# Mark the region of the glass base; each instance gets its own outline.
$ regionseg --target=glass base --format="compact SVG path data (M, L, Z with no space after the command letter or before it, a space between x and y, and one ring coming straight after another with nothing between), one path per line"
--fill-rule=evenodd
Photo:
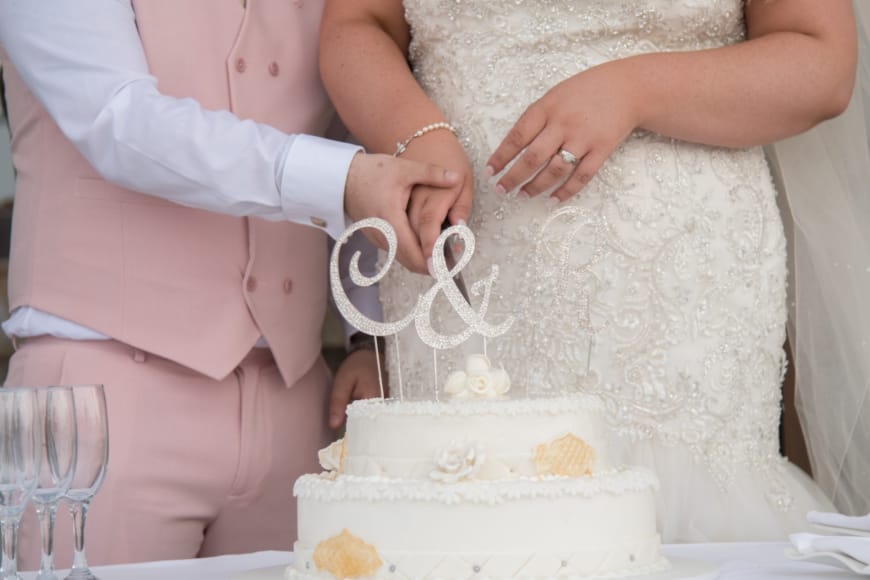
M98 578L91 572L89 568L72 569L64 580L98 580Z

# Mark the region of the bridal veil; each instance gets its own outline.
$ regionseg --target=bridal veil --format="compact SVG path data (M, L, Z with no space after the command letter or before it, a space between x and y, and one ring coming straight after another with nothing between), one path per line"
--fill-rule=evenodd
M768 152L790 211L782 212L790 247L789 333L796 374L796 404L807 445L815 478L842 512L855 515L870 512L870 139L870 0L853 0L859 38L859 70L853 97L846 113L801 135L772 145Z

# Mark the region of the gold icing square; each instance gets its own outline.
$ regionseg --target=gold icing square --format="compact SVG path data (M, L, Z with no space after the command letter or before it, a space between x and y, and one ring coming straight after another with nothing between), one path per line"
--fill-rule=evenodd
M375 547L344 529L341 533L318 543L313 554L313 561L319 570L328 572L340 580L374 575L383 565Z
M538 475L553 475L573 477L579 477L591 475L595 459L595 450L582 439L570 433L547 443L539 445L536 449L534 461Z

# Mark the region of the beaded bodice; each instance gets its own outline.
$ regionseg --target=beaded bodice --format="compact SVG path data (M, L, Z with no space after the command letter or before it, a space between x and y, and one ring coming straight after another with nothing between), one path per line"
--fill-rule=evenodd
M613 155L583 192L553 210L540 199L525 200L495 194L490 183L477 181L471 227L477 237L477 253L465 272L467 282L482 278L493 263L501 268L488 318L497 321L513 314L517 320L510 333L487 344L491 358L508 369L516 389L537 397L579 389L603 396L612 426L629 437L687 445L725 485L733 463L776 464L785 320L785 242L768 167L761 150L732 150L696 145L637 130ZM415 73L428 94L457 128L476 172L527 106L555 84L596 64L640 53L711 48L739 42L744 36L742 0L405 0L405 11L413 36L410 52ZM399 345L405 395L432 398L433 354L409 334L400 336ZM381 287L387 319L400 318L432 281L394 268ZM450 307L434 308L433 318L448 329L453 324ZM440 372L459 363L461 353L442 353L437 365ZM396 358L391 356L392 377L397 377Z

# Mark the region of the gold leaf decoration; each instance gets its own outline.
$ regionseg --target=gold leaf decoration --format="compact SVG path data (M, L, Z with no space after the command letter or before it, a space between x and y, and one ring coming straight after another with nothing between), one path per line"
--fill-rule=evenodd
M338 473L342 472L344 462L347 452L344 438L335 441L327 447L318 451L318 459L321 466L325 471Z
M328 572L340 580L374 575L380 569L383 564L375 548L344 528L341 533L318 543L313 554L313 561L319 570Z
M582 439L570 433L548 443L539 445L536 449L535 458L535 464L538 475L553 475L575 477L591 475L595 459L595 450Z

